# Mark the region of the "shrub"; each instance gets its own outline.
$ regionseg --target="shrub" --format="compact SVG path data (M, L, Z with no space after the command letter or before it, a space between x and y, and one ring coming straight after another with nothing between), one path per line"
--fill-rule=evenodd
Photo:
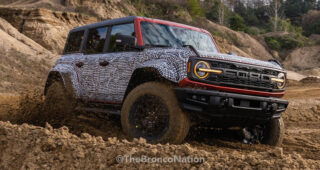
M265 37L265 40L267 44L271 49L276 50L280 50L281 48L281 44L278 40L273 37Z
M294 36L290 34L282 37L265 37L265 41L270 48L274 50L291 49L292 49L304 46L305 44L306 39L304 37Z
M298 41L300 40L293 37L287 36L282 37L284 38L280 38L281 44L282 44L281 47L285 49L292 49L294 48L301 47L305 44L301 41Z
M245 30L245 32L251 35L257 35L265 32L265 31L260 29L257 27L247 27Z
M246 28L245 22L243 18L240 15L237 14L233 15L231 18L230 16L229 23L229 27L234 30L239 31L244 31Z

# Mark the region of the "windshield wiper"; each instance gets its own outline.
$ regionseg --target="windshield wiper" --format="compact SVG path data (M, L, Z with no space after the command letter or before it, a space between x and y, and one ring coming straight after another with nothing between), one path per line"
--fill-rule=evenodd
M173 47L169 45L153 44L148 44L144 46L147 47Z
M183 47L187 47L191 49L197 56L198 57L200 57L200 54L199 53L194 46L190 45L183 45Z

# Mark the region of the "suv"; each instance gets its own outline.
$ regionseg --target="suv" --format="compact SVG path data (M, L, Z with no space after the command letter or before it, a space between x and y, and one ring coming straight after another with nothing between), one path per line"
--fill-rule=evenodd
M182 24L150 18L133 16L105 21L76 28L70 31L63 54L49 74L44 91L47 102L55 105L64 104L63 111L71 111L75 109L86 111L121 115L122 129L129 138L137 138L142 137L152 143L179 143L183 142L189 131L190 126L203 126L213 128L223 128L240 127L244 133L245 141L253 141L273 145L280 145L282 141L284 126L281 114L288 107L288 101L278 99L284 95L286 80L286 73L282 66L276 60L263 61L220 53L214 40L208 31L198 28Z

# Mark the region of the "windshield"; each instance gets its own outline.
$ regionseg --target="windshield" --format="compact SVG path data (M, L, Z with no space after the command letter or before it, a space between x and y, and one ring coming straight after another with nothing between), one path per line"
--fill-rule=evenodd
M214 52L218 52L216 47L211 37L211 36L206 33L201 32L179 27L161 24L146 22L141 22L141 28L144 45L159 46L179 47L183 47L185 45L191 45L197 49L199 51Z

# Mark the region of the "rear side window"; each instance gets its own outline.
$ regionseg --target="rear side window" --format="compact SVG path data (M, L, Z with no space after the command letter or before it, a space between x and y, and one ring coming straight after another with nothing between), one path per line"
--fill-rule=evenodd
M118 49L115 42L115 35L118 34L133 36L135 36L134 24L132 23L128 23L130 24L125 24L112 26L110 41L109 46L109 52L114 52L123 51L123 49Z
M102 28L98 28L90 29L89 32L88 39L86 45L86 51L88 54L92 54L101 53L103 52L105 42L107 33L107 27L100 27Z
M84 30L80 31L70 33L66 46L65 51L65 53L71 53L80 52L81 47L81 43L84 37Z

